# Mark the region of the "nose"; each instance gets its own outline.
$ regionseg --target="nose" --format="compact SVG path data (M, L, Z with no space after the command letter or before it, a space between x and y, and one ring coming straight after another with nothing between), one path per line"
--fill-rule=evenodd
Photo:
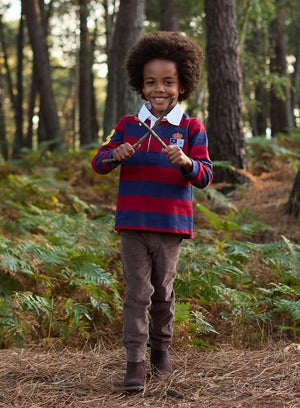
M156 90L161 92L165 92L165 84L163 82L159 83L161 82L157 83L157 85Z

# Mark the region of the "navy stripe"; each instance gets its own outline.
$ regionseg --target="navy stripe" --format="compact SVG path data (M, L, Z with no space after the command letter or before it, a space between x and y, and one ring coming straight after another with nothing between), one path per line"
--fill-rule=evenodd
M116 227L129 225L133 227L135 226L138 227L160 228L174 230L185 230L192 231L193 223L193 218L192 216L173 214L156 213L152 212L132 211L117 211L116 216Z
M154 163L157 167L157 163L159 163L159 167L176 168L180 168L181 167L177 165L173 165L166 157L163 152L143 151L138 151L138 150L134 153L135 154L125 161L123 165L144 165L142 166L152 165L153 167Z
M128 196L134 195L135 196L142 196L159 197L169 199L178 199L182 200L191 201L192 199L192 189L191 185L180 185L169 183L161 183L154 181L143 181L131 180L127 181L121 180L119 187L119 195Z
M197 132L190 137L189 142L189 146L190 150L193 146L207 146L207 137L205 132L200 132L202 131L198 132Z
M199 183L194 186L201 189L204 188L208 185L208 184L211 178L211 172L206 167L205 171L205 175Z

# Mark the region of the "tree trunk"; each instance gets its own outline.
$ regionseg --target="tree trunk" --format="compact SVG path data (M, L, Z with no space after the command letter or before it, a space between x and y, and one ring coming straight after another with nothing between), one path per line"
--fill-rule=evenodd
M15 88L13 83L12 76L9 64L8 48L6 43L6 39L2 20L2 16L0 13L0 39L3 56L4 64L6 75L6 81L8 89L9 96L13 111L14 115L16 130L18 126L17 124L18 120L17 109L17 99L15 95ZM1 142L3 153L4 156L5 154L7 159L9 150L8 145L8 141L3 139ZM4 110L2 115L3 121L2 126L6 125L5 124L4 117ZM5 129L2 129L2 137L4 137ZM3 110L3 101L2 99L1 104Z
M34 61L36 65L37 82L37 86L40 96L40 101L42 108L43 116L45 123L45 129L48 141L53 141L53 147L61 146L62 142L62 138L60 126L58 118L56 104L52 88L50 69L45 31L43 27L42 18L42 12L38 0L22 0L23 11L26 16L30 41L34 56Z
M255 103L254 107L249 109L249 116L252 133L252 136L265 136L266 134L267 123L268 111L267 109L268 105L268 94L262 82L258 82L258 84L255 88L254 92L255 98Z
M14 87L11 73L8 61L9 59L8 54L5 34L3 29L2 16L0 13L0 36L1 46L3 54L4 65L6 73L6 79L11 103L15 114L16 114L16 100L14 91Z
M179 27L178 22L178 13L176 8L177 0L159 0L161 9L160 17L161 15L160 26L160 30L165 31L178 31Z
M24 46L23 42L24 32L24 19L23 12L21 6L21 12L19 29L17 43L17 53L18 57L17 74L17 86L16 109L16 133L14 141L13 156L16 159L19 155L20 150L23 146L23 50Z
M267 121L268 113L268 94L263 83L259 83L259 84L255 89L255 97L257 102L256 113L256 117L257 135L262 136L262 135L266 135Z
M292 190L289 199L288 203L286 205L286 209L287 213L291 215L295 215L297 218L300 214L300 170L299 170L295 178Z
M270 24L270 39L274 46L274 57L270 59L270 72L279 76L284 81L286 81L287 75L286 52L286 40L285 11L281 4L281 0L277 0L278 5L277 16ZM290 131L292 127L292 117L289 98L288 97L287 87L284 82L281 86L281 95L279 96L274 86L272 87L270 97L270 108L271 132L272 136L276 136L279 133L286 133Z
M32 149L33 145L33 120L35 104L36 96L37 95L36 82L35 66L36 65L32 64L32 68L31 81L29 98L27 115L28 121L28 125L26 137L24 142L24 146L30 149Z
M291 103L291 109L293 116L293 127L296 128L297 126L295 114L295 109L297 106L297 104L299 93L300 69L300 39L299 41L300 35L300 29L298 29L298 37L297 35L298 41L296 53L296 59L294 65L294 71L292 79Z
M80 39L79 62L80 66L79 83L79 91L80 133L80 142L81 146L89 144L93 141L92 122L92 74L91 76L92 59L91 44L89 31L87 25L87 21L89 13L89 0L79 0L80 32Z
M112 42L112 47L108 56L108 76L107 95L104 116L104 134L107 135L117 123L120 118L127 114L136 112L140 104L140 98L130 88L128 84L128 77L124 65L128 51L141 35L143 28L145 0L121 0L115 29Z
M94 73L91 67L91 97L92 103L91 112L92 134L92 141L98 143L99 125L98 119L97 104L97 99L96 95L97 91L95 87L94 74ZM94 63L94 58L96 47L96 40L99 35L98 29L98 25L99 25L96 20L95 23L95 27L91 43L91 54L93 59L92 62L92 67Z
M208 134L210 155L213 161L229 161L231 165L238 169L247 169L247 161L245 151L245 142L242 130L241 101L240 94L240 81L238 67L238 62L237 49L238 43L235 4L235 0L205 0L207 49L206 54L208 77L209 98L207 132ZM245 178L238 173L230 169L219 167L214 167L214 182L225 182L233 184L245 182Z
M4 160L7 160L8 158L8 145L6 137L6 131L5 118L5 114L3 106L3 96L1 91L0 94L0 154Z
M249 117L253 136L259 136L267 134L266 133L268 113L269 113L268 104L269 93L267 91L265 82L258 79L257 80L253 88L253 81L249 81L249 70L243 70L243 94L252 101L249 108ZM254 24L248 38L245 42L245 53L251 56L253 63L251 67L251 76L254 77L255 73L258 78L265 69L265 44L267 39L265 33L265 32L259 24ZM254 98L252 95L254 92Z

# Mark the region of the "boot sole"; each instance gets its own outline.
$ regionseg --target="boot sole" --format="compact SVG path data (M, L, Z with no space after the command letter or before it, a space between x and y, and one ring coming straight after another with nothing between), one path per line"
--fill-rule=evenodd
M125 391L142 391L144 389L144 385L140 385L124 386L123 384L122 389Z

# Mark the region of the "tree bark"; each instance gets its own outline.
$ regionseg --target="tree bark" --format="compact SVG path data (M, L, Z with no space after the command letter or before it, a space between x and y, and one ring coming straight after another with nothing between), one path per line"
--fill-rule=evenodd
M32 67L31 82L30 87L30 91L28 105L27 117L28 121L28 125L27 130L26 137L24 141L24 146L30 149L32 149L33 145L33 120L35 104L37 92L36 85L36 79L35 66L33 62Z
M259 24L253 24L252 29L248 38L245 42L245 53L251 56L253 62L250 69L250 73L251 77L257 76L257 79L253 88L253 81L249 81L249 70L243 68L243 94L252 101L249 108L248 108L251 127L253 136L260 136L266 134L267 120L269 112L268 107L269 97L269 93L267 90L265 82L259 79L260 74L265 70L265 44L267 40L265 32ZM254 98L252 95L254 92Z
M161 9L160 17L161 15L160 26L160 30L165 31L178 31L179 27L178 22L178 13L176 8L177 0L159 0Z
M235 3L235 0L205 0L207 49L206 54L208 77L209 100L208 113L207 132L208 134L210 155L213 161L228 161L237 169L247 169L247 161L245 151L245 142L242 130L241 99L240 94L240 80L238 66L238 59L237 50L238 42ZM233 184L241 184L245 182L245 178L237 172L230 169L219 167L214 167L214 182L225 182Z
M0 13L0 38L1 46L3 54L4 65L6 73L6 78L10 100L16 117L16 100L14 90L14 86L13 84L11 72L8 61L9 60L5 34L3 28L2 16Z
M121 0L115 29L112 42L112 47L108 56L108 76L107 95L104 116L104 134L107 135L117 123L120 118L127 114L136 112L140 103L140 98L130 88L128 84L128 77L124 65L128 51L131 47L138 39L142 33L144 17L145 0Z
M17 110L17 99L15 93L15 88L13 83L12 76L9 64L8 48L6 43L6 39L2 20L2 16L0 13L0 39L3 56L5 70L6 76L6 81L9 95L14 115L16 130L18 126L17 123L18 119ZM8 158L8 141L3 139L1 140L2 150L2 154ZM2 125L2 133L1 138L5 137L5 127L3 130L3 126L5 126L5 117L4 112L1 116L3 121L1 127ZM1 101L1 107L3 111L3 101Z
M270 39L274 44L274 57L270 59L270 72L279 76L285 82L287 78L286 47L286 40L285 11L281 4L281 0L277 1L278 5L277 16L270 24ZM270 108L271 130L272 136L276 136L279 133L288 133L292 127L292 116L289 98L286 84L284 82L281 86L282 92L282 96L278 96L274 86L272 87L270 97Z
M292 79L291 103L291 109L293 116L293 127L296 128L297 126L295 113L295 108L297 107L297 103L299 95L299 91L300 71L300 39L299 41L300 35L300 29L298 29L297 32L298 43L297 45L296 56L295 54L296 59L294 65L294 71Z
M300 214L300 170L299 170L295 178L292 190L289 199L288 203L286 205L286 209L287 213L291 215L295 215L297 218Z
M22 0L22 4L28 27L30 42L34 56L34 63L36 64L37 84L37 88L40 95L40 101L42 108L43 116L45 123L45 129L48 141L53 141L53 146L56 147L61 146L62 140L61 130L58 118L56 104L52 88L50 68L45 31L43 27L41 9L38 0Z
M93 141L92 122L92 76L91 72L92 66L92 56L90 34L87 25L87 21L89 13L89 0L79 0L80 32L80 39L79 62L80 66L79 83L79 91L80 133L80 142L81 146L89 144Z
M19 29L17 43L17 53L18 57L17 72L17 86L16 109L16 133L14 141L13 156L15 158L19 157L20 150L23 146L24 141L23 140L23 65L24 31L24 19L23 12L21 6L21 11Z
M5 116L5 112L3 106L3 96L1 90L0 93L0 153L3 159L6 160L8 159L8 145L6 137L6 133Z

